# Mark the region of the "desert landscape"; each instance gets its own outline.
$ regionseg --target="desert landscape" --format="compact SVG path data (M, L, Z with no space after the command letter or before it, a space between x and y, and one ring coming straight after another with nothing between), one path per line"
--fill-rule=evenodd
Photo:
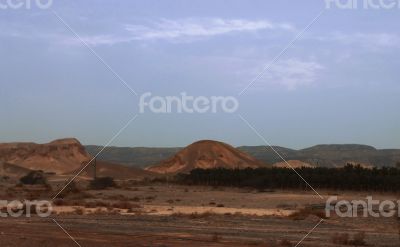
M301 246L347 246L399 246L400 222L397 217L387 218L343 218L336 215L326 216L326 198L335 194L340 200L365 200L366 195L372 195L375 199L397 201L399 196L397 192L381 192L319 189L320 196L309 189L266 189L238 186L225 186L185 184L176 177L184 173L188 174L195 169L207 170L224 169L238 170L253 169L291 169L282 167L282 162L275 165L266 164L227 144L210 140L195 142L159 164L143 169L101 161L94 161L77 139L64 139L45 144L23 143L1 144L2 177L0 185L2 200L50 200L52 204L52 211L50 216L43 218L37 216L12 218L8 217L2 219L0 226L2 246L75 246L71 238L82 246L291 246L296 246L301 240ZM307 164L299 161L289 163L296 169L317 169ZM80 174L64 188L66 184L76 172ZM303 240L303 237L317 225L319 227ZM23 181L32 172L31 181ZM58 227L55 222L63 227L68 234Z
M400 54L400 0L313 0L305 1L283 0L134 0L0 0L0 247L326 247L400 247L400 84L399 80Z

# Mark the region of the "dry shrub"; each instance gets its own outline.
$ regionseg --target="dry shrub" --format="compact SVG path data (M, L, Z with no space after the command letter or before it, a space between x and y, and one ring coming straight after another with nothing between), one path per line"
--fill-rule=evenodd
M217 215L209 211L205 211L207 212L199 213L195 212L190 214L184 214L179 212L171 214L172 217L187 217L191 219L201 219L208 218L212 216L213 216Z
M350 235L347 233L338 233L334 234L332 238L332 242L335 244L345 245L358 246L365 246L366 244L365 238L365 234L364 232L360 232L353 235L353 238L350 238Z
M27 175L22 177L19 181L23 184L30 185L44 185L48 184L47 179L42 171L32 171L27 174Z
M326 219L326 215L324 211L324 210L309 208L303 208L289 215L288 217L294 220L304 220L310 216L311 215L316 216L322 219Z
M240 212L235 212L234 214L235 216L239 216L239 217L244 215Z
M294 245L288 240L282 240L278 242L278 246L285 247L293 247Z
M141 213L143 212L141 208L131 208L127 210L127 214L128 213L143 214Z
M68 195L68 197L67 198L71 200L81 200L93 198L94 197L90 194L86 192L82 191L81 192L75 193Z
M197 219L208 218L216 214L213 213L208 211L205 212L201 213L198 213L196 212L189 215L189 218L193 219Z
M120 214L120 210L116 209L108 209L108 215L112 214L110 215L116 215Z
M157 199L156 198L156 196L148 196L144 199L148 201L149 201Z
M72 183L71 181L69 185L68 183L68 186L64 188L62 192L57 196L60 198L64 198L68 196L68 195L75 194L79 194L81 191L78 187L76 183L73 180Z
M129 199L123 195L113 195L106 197L111 200L126 201Z
M332 238L332 241L334 244L347 245L349 244L349 241L350 237L348 233L335 233Z
M53 200L53 205L58 206L62 206L66 205L66 201L64 199L60 198L55 198L57 199Z
M221 238L219 234L215 232L215 233L212 234L211 241L214 242L218 242L222 239Z
M86 208L96 208L96 202L94 201L87 201L89 202L85 202L83 206Z
M366 245L365 236L365 232L361 232L354 234L353 239L353 240L350 241L350 244L356 246L364 246Z
M89 202L85 202L84 205L87 208L94 208L105 207L109 207L110 205L109 203L102 201L87 201Z
M112 206L113 208L124 209L129 209L127 210L134 208L141 208L141 206L136 204L133 204L129 202L125 201L118 201L120 202L113 203Z
M77 209L76 207L74 213L78 215L83 215L84 214L84 210L82 208L78 207Z
M291 204L287 203L280 203L282 204L278 204L277 207L279 209L289 210L296 209L298 205L295 203Z
M23 184L21 183L16 184L14 187L17 188L23 188ZM13 188L9 188L10 190Z
M109 207L109 203L108 202L100 201L95 201L96 204L94 205L97 207Z
M104 215L108 213L100 208L96 208L95 210L91 212L91 214L96 215Z
M98 177L91 181L89 185L89 188L95 190L102 190L113 187L116 187L116 183L115 183L113 178L111 177Z
M224 204L218 204L217 207L225 207Z
M53 200L53 205L56 206L79 206L84 204L84 201L64 199L62 198L58 198Z

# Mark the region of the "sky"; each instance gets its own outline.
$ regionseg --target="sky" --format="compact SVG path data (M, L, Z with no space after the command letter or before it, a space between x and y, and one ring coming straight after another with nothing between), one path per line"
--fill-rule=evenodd
M272 144L298 149L320 144L347 143L367 144L380 148L400 148L400 83L399 79L400 53L400 8L378 9L328 7L322 0L266 0L244 1L196 0L190 1L56 0L46 9L36 6L16 8L0 8L0 142L31 142L44 143L58 138L75 137L85 144L105 145L112 139L111 146L144 146L159 147L184 146L201 139L212 139L226 142L235 146ZM235 113L186 113L156 114L152 112L139 112L140 96L147 92L163 97L179 95L183 92L196 97L226 96L236 98L240 106ZM254 78L258 78L245 92L241 93ZM120 131L136 115L136 119Z

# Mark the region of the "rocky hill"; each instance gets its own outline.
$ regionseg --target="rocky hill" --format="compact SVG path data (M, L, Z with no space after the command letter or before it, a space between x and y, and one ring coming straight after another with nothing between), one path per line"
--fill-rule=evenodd
M32 170L42 170L48 172L53 172L58 174L65 173L78 169L85 162L89 161L91 157L89 153L87 153L85 149L78 140L71 138L69 139L63 139L54 141L46 144L26 143L6 143L0 144L0 162L10 164L16 165L20 167Z
M220 168L234 169L255 168L264 166L264 164L245 153L225 143L208 140L202 140L204 141L199 141L192 144L183 149L172 157L162 161L157 165L147 168L148 171L159 173L182 173L190 171L197 168L205 169Z

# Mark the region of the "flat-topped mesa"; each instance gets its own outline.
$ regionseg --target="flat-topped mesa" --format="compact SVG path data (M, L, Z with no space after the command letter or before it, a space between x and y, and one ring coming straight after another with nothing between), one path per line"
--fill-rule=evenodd
M247 154L225 143L209 140L203 140L194 143L188 146L169 159L163 161L159 164L146 169L150 171L160 173L185 173L197 168L206 169L220 168L235 169L255 168L264 166L264 164Z
M6 143L0 144L0 161L5 162L34 170L42 170L47 172L64 173L74 170L81 167L82 163L90 160L91 156L87 153L85 149L77 139L73 138L64 139L56 140L46 144L26 143Z

